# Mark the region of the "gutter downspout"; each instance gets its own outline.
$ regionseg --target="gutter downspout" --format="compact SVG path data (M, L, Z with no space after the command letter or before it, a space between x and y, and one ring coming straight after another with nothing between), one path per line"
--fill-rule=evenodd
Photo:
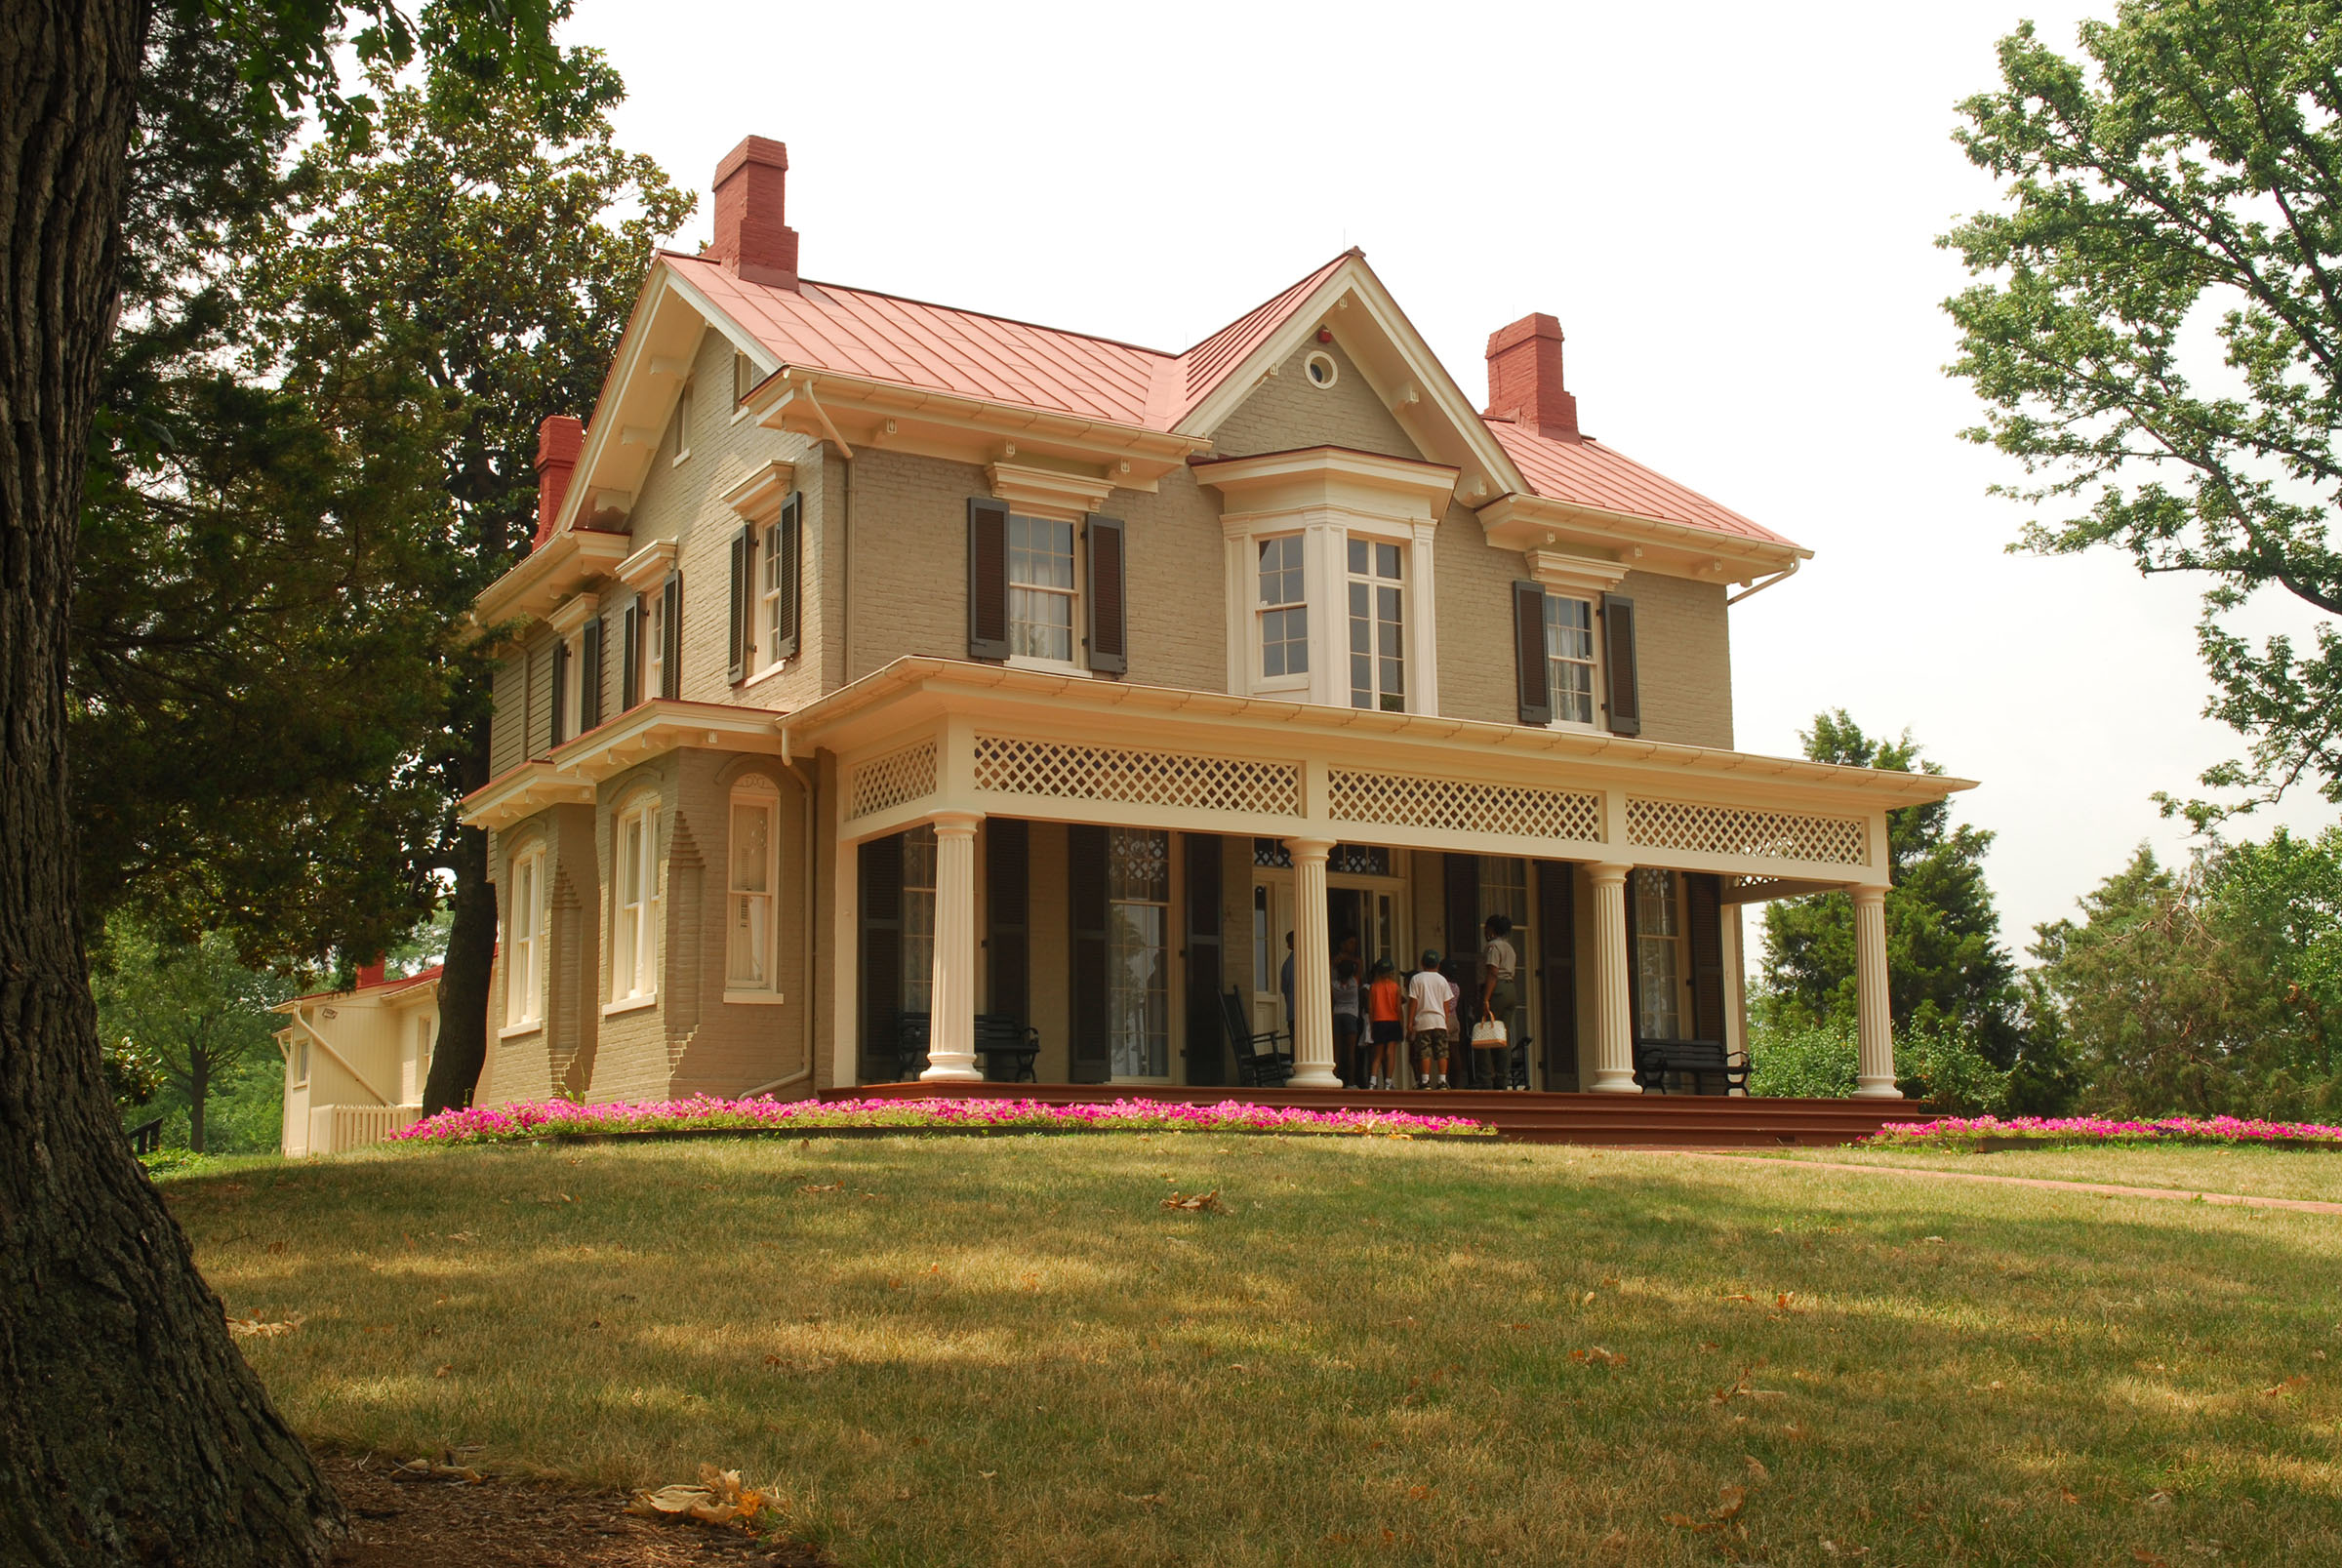
M814 1074L816 1060L814 1026L818 1012L821 947L815 884L817 837L818 781L788 758L788 731L783 725L783 765L799 781L805 798L803 867L803 915L808 946L804 1038L807 1064L797 1071L743 1091L741 1098L752 1098L799 1083Z
M1793 560L1785 570L1756 582L1741 592L1728 596L1725 602L1727 607L1733 606L1797 574L1801 564L1801 560Z
M824 429L845 459L852 461L854 453L815 394L814 380L809 376L801 382L805 398L813 408Z

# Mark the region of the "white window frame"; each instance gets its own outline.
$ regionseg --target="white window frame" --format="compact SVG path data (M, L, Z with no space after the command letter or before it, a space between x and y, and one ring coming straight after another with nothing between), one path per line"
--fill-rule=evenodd
M1110 1074L1112 1081L1166 1083L1171 1079L1171 1043L1175 1033L1171 981L1175 865L1166 829L1113 827L1109 829L1109 1035ZM1117 874L1127 863L1126 844L1143 836L1153 843L1147 857L1161 866L1160 899L1152 889L1139 890L1116 885ZM1137 997L1137 1017L1150 1023L1159 1020L1159 1030L1150 1025L1139 1035L1119 1039L1115 1034L1130 1006L1132 991L1124 983L1131 972L1130 957L1142 953L1153 955L1147 971L1151 982ZM1135 1042L1141 1052L1160 1051L1161 1071L1125 1071L1124 1045Z
M1063 515L1052 515L1048 508L1012 507L1008 517L1005 578L1008 607L1009 663L1012 666L1072 671L1082 670L1085 642L1083 615L1082 523ZM1014 535L1019 522L1066 529L1070 548L1068 587L1022 583L1016 579ZM1016 652L1017 630L1021 623L1016 616L1017 594L1021 591L1062 598L1067 606L1068 654L1063 660L1050 655Z
M678 392L674 416L677 438L675 454L670 465L678 465L691 457L691 422L694 393L693 381L686 379Z
M544 1016L545 862L545 846L537 842L511 858L505 939L506 1032L522 1032L542 1026Z
M1252 611L1248 619L1251 626L1250 669L1251 684L1254 691L1271 692L1307 688L1311 680L1310 664L1312 609L1309 536L1301 531L1256 535L1249 540ZM1303 666L1298 672L1289 666L1276 676L1266 673L1267 621L1272 614L1284 615L1296 610L1303 616L1299 645L1303 652ZM1299 558L1297 565L1279 565L1280 589L1286 577L1297 572L1301 580L1300 597L1270 601L1264 597L1263 563L1270 546L1278 545L1281 558L1288 543ZM1295 645L1289 636L1278 639L1283 646Z
M779 789L761 776L751 775L736 784L730 794L727 821L727 883L725 967L725 1000L778 1000L778 931L781 804ZM743 812L762 813L765 824L761 890L742 887L739 842ZM735 966L736 945L744 929L754 931L758 900L762 910L761 934L751 939L759 949L755 955L761 975L744 980Z
M297 1033L293 1043L292 1082L291 1087L297 1090L307 1087L309 1080L309 1042L305 1035Z
M1408 548L1404 543L1377 535L1352 532L1344 539L1345 570L1341 623L1344 633L1343 687L1352 707L1380 711L1407 712L1407 688L1409 684L1407 563ZM1399 609L1395 623L1399 641L1399 691L1393 695L1383 690L1385 672L1382 647L1382 595L1386 590L1397 593ZM1353 664L1358 615L1355 600L1360 587L1366 592L1369 670L1368 702L1359 704ZM1381 551L1392 550L1398 559L1398 576L1390 579L1380 575ZM1366 552L1366 571L1359 572L1350 557L1362 545ZM1390 704L1395 694L1396 706Z
M565 675L560 725L565 742L577 739L583 733L584 688L587 675L584 656L583 627L563 637Z
M1601 728L1602 701L1598 595L1549 587L1546 591L1545 634L1549 700L1553 713L1548 728L1592 731ZM1559 653L1554 647L1556 629L1550 607L1557 600L1583 605L1587 616L1588 656L1582 660ZM1582 719L1565 717L1560 709L1562 693L1557 665L1583 665L1589 682L1587 715Z
M785 662L774 655L781 642L779 623L784 586L780 581L782 521L778 519L754 531L755 550L753 566L757 574L757 609L751 635L755 643L750 663L758 674L780 667Z
M1637 1003L1634 1026L1635 1039L1685 1039L1684 1026L1688 1011L1688 953L1684 922L1685 902L1678 872L1663 868L1637 867L1631 874L1629 893L1634 902L1634 954ZM1667 1002L1673 1021L1672 1032L1663 1035L1645 1028L1655 994L1643 968L1644 952L1663 943L1672 956L1673 981L1667 987ZM1646 932L1642 915L1643 888L1654 885L1664 887L1663 903L1672 915L1674 930L1665 934Z
M608 1011L647 1005L657 999L663 932L665 860L659 849L661 800L650 793L631 802L614 819L612 848L615 873L612 880L612 995Z
M643 645L638 655L636 667L640 674L638 696L641 701L654 701L662 697L664 672L666 593L664 582L643 596L644 613L638 619Z

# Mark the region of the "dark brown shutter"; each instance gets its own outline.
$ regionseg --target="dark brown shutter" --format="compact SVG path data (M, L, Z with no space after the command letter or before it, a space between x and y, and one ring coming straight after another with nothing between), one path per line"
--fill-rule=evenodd
M968 567L969 619L968 657L979 660L1006 660L1009 656L1007 606L1007 505L990 498L970 497L968 501L969 544Z
M1539 1027L1546 1077L1544 1087L1550 1091L1574 1091L1579 1088L1577 989L1575 976L1574 894L1576 867L1566 863L1544 861L1535 863L1538 955L1542 1016Z
M1221 1085L1228 1082L1228 1050L1221 990L1223 983L1223 842L1217 835L1183 833L1186 911L1184 939L1187 1082L1196 1085Z
M1127 632L1124 524L1119 520L1090 514L1085 529L1088 544L1088 612L1089 669L1099 673L1121 674L1127 672Z
M730 543L730 582L728 634L728 681L736 685L744 681L747 671L751 623L749 595L752 589L753 540L750 529L744 526L736 531Z
M1480 997L1479 974L1480 939L1480 863L1477 855L1450 854L1444 856L1446 943L1448 963L1442 967L1448 978L1459 986L1464 1005L1459 1008L1459 1025L1468 1031L1471 1021L1476 1018Z
M1546 638L1545 589L1535 582L1515 581L1513 585L1518 719L1521 724L1545 725L1552 721L1553 710Z
M1721 1043L1725 1042L1723 956L1720 928L1721 918L1720 878L1715 873L1686 873L1684 877L1686 896L1685 907L1692 987L1694 1039Z
M640 680L640 629L643 612L642 595L636 592L623 614L623 643L621 655L621 711L629 710L641 701Z
M861 948L860 977L861 997L860 1025L861 1079L865 1082L890 1082L898 1076L897 1027L902 998L903 837L896 835L864 843L859 851Z
M1604 594L1602 606L1608 727L1612 733L1633 736L1640 733L1640 714L1634 599L1616 594Z
M1108 872L1109 829L1100 825L1070 824L1066 828L1068 840L1070 1009L1070 1076L1075 1083L1103 1083L1110 1077L1109 1027Z
M564 733L565 699L570 663L568 641L564 638L555 642L552 649L550 687L550 724L548 745L558 747L567 738Z
M984 824L987 859L987 950L989 961L989 1012L1013 1018L1021 1025L1030 1023L1030 824L1020 819L988 818Z
M663 699L673 700L679 697L682 637L682 585L679 574L669 574L664 586L662 671L661 690L657 695Z
M777 546L780 552L779 605L775 646L771 654L775 662L795 657L799 648L802 565L802 493L792 493L785 503L779 521Z
M605 618L598 617L586 623L583 630L581 687L581 734L592 730L601 724L605 629Z

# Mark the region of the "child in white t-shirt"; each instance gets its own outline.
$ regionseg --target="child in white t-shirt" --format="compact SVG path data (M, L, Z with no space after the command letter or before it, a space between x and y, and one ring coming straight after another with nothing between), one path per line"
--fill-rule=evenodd
M1439 953L1427 948L1408 987L1408 1024L1414 1047L1418 1086L1446 1088L1448 1033L1457 998L1454 985L1438 971Z

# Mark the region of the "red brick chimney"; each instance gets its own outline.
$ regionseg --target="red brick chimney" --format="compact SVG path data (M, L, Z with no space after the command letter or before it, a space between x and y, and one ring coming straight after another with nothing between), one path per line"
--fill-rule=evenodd
M582 452L583 424L577 417L558 415L545 419L541 425L536 466L539 478L539 503L538 523L533 547L543 546L551 536Z
M1491 334L1486 347L1489 386L1488 417L1511 420L1553 439L1581 440L1575 397L1565 389L1563 372L1563 335L1555 316L1537 312Z
M798 236L784 221L787 153L784 143L753 136L745 139L717 167L713 191L713 239L702 255L716 261L745 280L796 290Z
M356 967L354 988L363 989L382 985L385 983L386 964L383 958L377 958L373 962Z

